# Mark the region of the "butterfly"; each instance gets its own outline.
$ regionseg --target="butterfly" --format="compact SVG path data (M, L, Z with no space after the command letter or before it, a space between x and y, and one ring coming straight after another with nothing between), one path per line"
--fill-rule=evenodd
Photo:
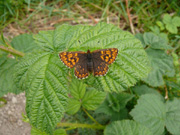
M89 73L93 73L94 76L101 76L106 75L106 74L108 71L108 65L112 64L115 60L117 56L118 52L118 49L116 48L111 48L107 49L104 49L96 50L92 52L91 53L89 49L86 54L86 52L79 51L71 52L63 52L59 53L59 56L61 60L67 67L71 68L75 67L74 73L77 78L79 79L83 79L88 77L89 75Z

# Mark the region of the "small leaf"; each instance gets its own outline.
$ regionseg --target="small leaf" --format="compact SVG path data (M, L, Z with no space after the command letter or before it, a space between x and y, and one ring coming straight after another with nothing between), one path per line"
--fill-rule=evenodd
M66 130L64 129L57 129L55 130L53 135L67 135Z
M176 16L174 17L173 17L172 21L175 26L180 27L180 17Z
M103 101L105 99L106 93L104 92L97 91L96 89L92 89L92 90L87 91L85 95L82 100L82 106L88 110L95 110Z
M165 29L164 25L161 21L157 21L156 23L160 28L161 31Z
M180 123L179 125L180 121L180 99L175 98L173 101L167 101L166 104L166 126L168 131L173 134L178 135L180 132Z
M166 24L171 23L172 18L169 14L165 14L163 17L163 23Z
M120 120L126 118L127 118L128 115L127 110L125 107L128 101L129 101L135 96L122 92L118 94L117 93L112 95L113 94L108 94L112 96L107 96L106 100L97 108L96 113L104 113L108 115L110 115L112 120Z
M152 135L152 134L149 129L144 126L137 123L131 120L123 120L121 121L115 121L111 123L107 126L106 127L104 131L104 135Z
M71 96L72 96L78 100L82 99L83 98L86 91L86 84L85 84L81 81L77 79L73 79L70 85L70 90Z
M27 53L27 52L31 52L35 49L38 49L38 47L33 38L31 34L23 34L18 36L17 36L13 38L11 43L12 47L18 50L19 51Z
M148 48L150 49L146 49L146 51L151 62L152 69L147 78L143 79L145 82L152 86L160 86L164 84L163 76L165 76L166 75L171 77L174 76L175 72L173 62L172 57L166 54L164 51L160 50L155 50Z
M80 100L79 102L78 100L71 98L69 98L69 100L66 111L68 114L72 115L78 112L81 106Z
M166 24L166 28L170 33L177 34L178 30L177 27L172 24Z
M137 104L134 109L130 112L130 114L133 118L134 120L143 125L147 127L152 131L153 135L159 135L163 133L164 132L165 118L166 117L165 113L165 109L166 109L164 104L162 100L159 96L152 94L145 94L140 97Z

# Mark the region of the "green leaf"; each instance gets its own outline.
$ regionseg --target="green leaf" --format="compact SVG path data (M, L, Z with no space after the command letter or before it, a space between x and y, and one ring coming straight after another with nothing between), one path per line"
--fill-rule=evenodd
M146 85L139 85L141 86L136 86L132 88L132 89L136 94L140 96L146 94L151 94L160 95L158 96L162 97L160 93L155 89L151 88Z
M53 51L51 52L57 51L55 52L61 51L67 48L67 47L70 43L71 39L78 35L78 30L82 28L89 28L89 26L86 27L86 26L79 25L77 26L66 25L62 25L58 27L55 30L51 31L40 31L39 34L35 35L34 38L39 46L44 50L49 51Z
M143 36L144 38L145 44L150 46L151 48L156 49L172 49L172 47L168 45L167 40L159 36L155 35L155 34L150 32L146 32L146 34L145 32Z
M27 52L31 52L35 49L38 49L38 47L33 38L31 34L24 34L17 36L13 38L11 43L12 47L19 51L27 53Z
M59 60L57 54L41 53L37 53L39 54L34 54L28 55L22 60L20 62L16 67L17 71L16 72L15 78L19 88L27 90L26 91L26 112L31 124L38 129L42 131L47 131L45 132L51 133L56 125L61 119L65 110L65 109L67 102L67 81L65 77L65 74L67 74L67 70Z
M118 94L109 94L109 95L103 103L96 109L96 113L104 113L110 116L111 116L112 121L113 120L120 120L126 118L127 118L128 114L127 112L128 112L126 108L125 109L127 102L128 102L135 96L125 93L122 92Z
M137 105L135 107L130 113L134 120L143 125L147 127L152 131L153 135L159 135L163 133L164 132L165 118L166 117L165 112L166 109L164 104L162 100L159 96L152 94L144 94L146 95L142 95L138 101Z
M157 21L156 23L160 28L161 31L165 29L164 25L161 21Z
M82 100L82 105L85 109L90 110L95 110L103 101L105 99L106 93L104 92L97 91L96 89L92 89L88 91L87 91L85 95Z
M180 26L180 17L175 16L175 17L172 18L169 14L165 14L163 18L163 22L166 24L166 28L170 33L177 34L178 30L178 29L176 28Z
M69 98L69 100L66 111L68 114L72 115L78 112L81 106L80 100L79 102L78 100L71 98Z
M17 88L12 77L12 75L13 75L15 71L14 67L18 62L16 60L9 58L8 58L5 56L1 57L0 58L0 97L1 97L10 92L17 94L20 94L18 93L23 92Z
M115 121L110 124L105 128L104 135L152 135L152 134L149 129L144 126L137 123L131 120L123 120L121 121Z
M173 17L172 21L175 26L180 27L180 17L176 16L174 17Z
M119 53L116 60L113 64L109 66L109 71L106 76L98 77L90 77L86 79L88 84L94 87L99 90L110 91L108 92L117 91L121 91L133 85L139 80L147 75L149 71L148 63L148 59L146 54L142 46L141 42L128 32L123 31L121 30L117 27L111 24L100 23L95 26L91 27L83 26L76 26L76 32L74 32L72 37L67 40L66 46L67 50L64 51L84 51L86 52L89 48L91 52L92 51L97 49L114 48L118 48L119 52Z
M143 79L145 82L152 86L160 86L164 84L163 76L167 76L166 75L170 77L174 76L175 72L173 62L172 57L166 54L164 51L160 50L155 50L148 48L150 49L146 49L146 51L150 60L152 69L147 78Z
M177 27L170 23L171 24L166 24L166 28L170 33L177 34L178 30Z
M167 101L165 104L164 101L158 95L150 94L144 94L146 95L142 95L138 101L138 103L135 107L130 113L130 115L132 115L134 120L141 124L145 125L147 127L152 131L154 135L159 135L163 133L164 131L164 129L165 125L167 129L170 133L179 135L178 134L180 133L180 124L179 126L180 118L180 100L176 98L175 97L173 101Z
M166 127L169 132L173 134L178 135L180 132L180 123L179 125L180 121L180 99L175 98L173 101L167 101L166 104Z
M83 98L86 91L86 84L85 84L81 81L77 79L73 79L71 83L70 84L70 89L71 97L72 95L75 99L79 100Z
M65 129L59 129L55 130L53 135L67 135L67 134Z
M135 36L136 38L140 40L144 48L147 46L145 43L143 36L143 34L139 33L138 32Z
M163 17L163 23L166 24L171 23L172 18L169 14L165 14Z
M47 134L46 133L39 130L34 127L32 127L31 130L31 135L49 135Z

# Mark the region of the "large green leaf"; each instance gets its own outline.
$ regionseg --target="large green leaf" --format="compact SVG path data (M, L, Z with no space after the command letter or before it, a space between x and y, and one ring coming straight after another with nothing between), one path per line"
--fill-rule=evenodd
M31 124L38 129L43 130L41 131L51 132L62 117L64 112L65 112L65 107L67 103L67 83L65 75L67 72L62 63L59 62L59 60L58 56L53 54L47 53L40 53L38 54L34 54L28 55L17 65L16 69L18 69L15 76L16 76L16 81L19 87L26 90L26 112Z
M167 101L166 106L166 127L169 132L176 135L179 135L180 131L180 123L179 125L180 121L180 99L175 98L173 101Z
M1 97L8 93L8 92L12 92L16 94L20 93L22 91L18 89L17 88L15 84L12 76L14 72L15 72L14 67L17 63L18 62L14 59L8 58L5 56L1 57L0 58L0 97Z
M138 103L135 107L130 113L133 117L133 119L139 123L144 125L148 127L153 133L154 135L158 135L163 134L165 125L170 133L178 135L180 132L180 124L179 126L180 120L180 100L176 98L172 101L167 101L165 104L163 101L158 95L150 94L144 94L146 95L142 95L138 101Z
M152 134L149 129L144 126L137 123L131 120L124 120L120 121L117 121L113 122L107 126L104 132L104 135L152 135Z
M88 91L87 91L84 96L82 100L82 105L85 109L90 110L94 110L102 103L106 96L106 93L105 92L97 91L96 89L92 89Z
M149 70L148 59L146 54L142 46L140 41L136 39L133 35L128 32L123 31L111 24L100 23L93 27L91 26L85 26L79 25L71 27L66 25L61 26L54 31L48 32L40 32L40 34L36 35L35 38L38 42L38 44L47 50L52 51L87 51L89 48L91 52L92 51L98 49L110 48L114 47L119 49L119 53L115 63L110 66L109 72L106 76L102 77L92 77L90 82L88 78L88 84L98 89L108 91L121 91L133 85L140 79L146 76ZM54 35L56 35L55 37L54 39Z
M146 126L147 127L152 131L154 135L160 135L164 132L165 118L165 106L160 97L156 95L152 94L144 94L146 95L142 95L138 101L138 103L135 107L130 113L133 117L134 120L141 124Z
M150 49L146 49L146 51L150 60L152 69L147 78L143 79L145 82L152 86L160 86L164 84L163 76L167 76L166 75L170 77L174 76L175 72L174 68L173 61L172 57L168 55L163 51L161 50L156 50L152 49L148 48Z

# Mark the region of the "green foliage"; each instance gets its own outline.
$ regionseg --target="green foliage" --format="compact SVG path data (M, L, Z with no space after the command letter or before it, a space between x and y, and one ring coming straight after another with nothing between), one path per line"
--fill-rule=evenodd
M172 57L166 54L164 51L160 50L155 50L148 48L150 49L146 49L146 51L151 62L151 65L152 69L147 78L143 79L145 82L152 86L160 86L164 84L163 76L167 76L172 77L176 74L175 73Z
M83 83L83 82L76 79L73 79L70 86L70 93L73 98L70 98L69 101L66 111L69 114L75 114L79 110L81 106L86 109L89 110L94 110L102 103L105 98L106 94L105 92L97 91L97 90L93 88L88 88L87 90L86 84Z
M144 126L137 123L131 120L124 120L120 121L115 121L108 125L105 130L104 133L104 135L152 135L152 134L149 129Z
M136 93L136 94L140 96L146 94L151 94L160 95L158 96L163 97L161 95L156 89L148 87L147 85L139 85L141 86L136 86L131 89Z
M25 34L17 36L12 39L11 45L14 49L18 49L17 50L22 52L27 53L31 52L36 49L37 51L38 47L34 40L32 35L30 34Z
M67 103L67 81L65 77L66 71L66 69L62 63L58 62L59 59L57 55L52 54L45 52L43 53L33 54L25 56L25 58L17 65L16 69L20 69L16 73L16 79L17 85L21 88L26 90L26 111L31 124L38 129L43 130L41 131L51 132L62 117L64 112L65 112L65 107Z
M97 108L96 113L104 113L110 116L112 120L119 120L124 119L128 117L128 112L126 108L126 106L127 102L131 100L133 97L134 96L126 93L120 92L122 93L116 94L109 94L105 101Z
M13 59L9 58L6 58L6 56L2 56L4 57L0 57L0 68L1 66L0 71L0 97L1 97L9 92L15 93L17 94L21 92L19 89L17 89L16 85L14 83L14 79L13 81L12 75L15 71L14 72L14 67L17 63L17 61Z
M177 34L178 30L177 27L180 27L180 17L176 16L172 17L168 14L165 14L163 18L163 23L165 24L166 28L170 33Z
M147 127L152 131L154 135L159 135L163 133L164 131L164 129L165 125L167 129L170 133L175 134L179 134L180 130L180 125L178 124L180 121L180 113L179 115L180 107L180 100L176 98L172 101L167 101L165 104L164 102L160 96L152 94L144 94L146 95L142 95L138 101L138 103L135 107L130 113L133 117L134 120L141 124L146 126Z

